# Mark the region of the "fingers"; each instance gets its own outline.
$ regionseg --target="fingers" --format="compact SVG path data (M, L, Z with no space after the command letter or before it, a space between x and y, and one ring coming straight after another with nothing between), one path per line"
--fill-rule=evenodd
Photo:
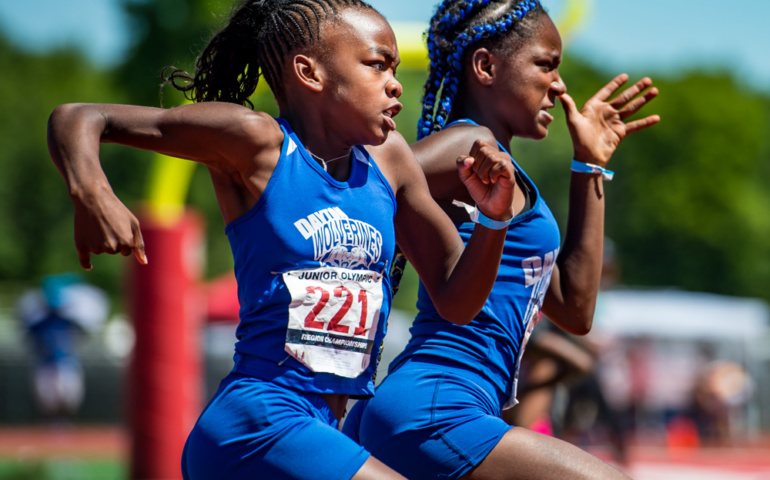
M139 263L143 265L147 265L148 261L146 256L145 247L141 231L138 224L134 224L132 227L133 231L133 249L135 257Z
M133 225L133 232L132 245L123 244L120 246L119 253L123 256L129 256L133 254L138 262L145 266L148 262L146 255L143 239L138 225Z
M133 255L140 264L144 265L148 263L143 239L138 220L133 216L129 221L130 227L130 234L127 228L121 234L116 230L124 230L123 228L90 230L77 231L75 241L80 264L85 270L91 270L93 267L90 259L91 255L108 254L119 254L123 256L129 256Z
M561 102L563 108L568 122L578 112L577 106L573 98L569 94L565 93L558 97Z
M626 124L626 134L630 134L641 130L656 124L660 121L660 117L657 115L651 115L651 116L638 120L630 122Z
M90 260L90 251L78 249L79 262L82 268L90 272L93 268Z
M620 118L624 121L629 117L637 112L648 103L658 96L659 92L657 88L649 88L652 84L652 80L646 77L639 81L616 98L611 104L616 101L622 102L614 105L615 108L622 106L619 111ZM660 121L659 115L650 115L648 117L626 123L626 134L630 134L636 132L654 125ZM643 96L636 96L644 91Z
M489 144L485 142L480 140L476 140L473 144L469 153L470 158L471 157L476 158L484 148L490 148Z
M459 177L464 184L473 174L473 166L474 160L472 157L463 155L458 157L456 161Z
M629 77L624 73L617 76L607 84L598 91L591 99L599 100L603 102L608 100L619 88L627 82Z
M470 152L472 159L472 169L482 183L486 184L495 183L502 178L512 180L513 176L513 167L509 157L505 152L501 152L496 145L492 146L480 140L476 140L473 145Z
M608 103L615 108L619 110L625 105L633 99L641 92L652 86L652 80L648 77L644 77L633 85L629 87Z
M471 148L470 155L458 157L457 162L459 177L473 200L484 214L494 219L507 219L513 216L512 200L515 182L514 177L515 172L513 164L508 153L478 139Z
M622 108L619 112L621 119L625 120L628 117L632 115L657 96L659 92L657 88L652 88L645 92L643 96L634 99Z

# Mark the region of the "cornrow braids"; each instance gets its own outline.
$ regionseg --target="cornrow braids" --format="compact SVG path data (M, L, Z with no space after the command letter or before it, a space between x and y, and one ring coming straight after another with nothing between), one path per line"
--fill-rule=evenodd
M357 7L376 11L372 6L361 0L246 0L234 12L228 24L212 38L198 58L194 75L173 67L167 67L162 74L164 82L185 93L186 97L194 102L221 101L254 107L249 98L257 88L260 75L264 77L277 99L285 95L280 77L283 64L287 56L301 49L315 46L319 42L322 22L334 17L342 10L349 7Z
M521 29L522 19L531 12L545 13L538 0L445 0L439 6L431 21L430 27L426 34L430 65L429 75L424 87L422 115L418 121L418 140L444 127L454 99L458 92L465 54L471 46L500 37L510 32L522 34Z

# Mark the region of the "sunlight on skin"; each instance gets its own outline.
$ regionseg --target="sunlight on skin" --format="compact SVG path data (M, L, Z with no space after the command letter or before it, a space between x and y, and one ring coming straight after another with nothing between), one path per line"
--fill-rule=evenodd
M147 205L150 213L156 221L166 225L173 225L183 214L190 183L196 164L192 162L178 161L172 157L156 154L156 158L151 168L147 196ZM426 47L422 35L427 26L422 22L398 22L392 24L397 40L401 57L400 69L427 71L429 63ZM555 21L563 38L570 38L586 21L592 10L593 0L566 0L562 16ZM261 81L254 95L261 95L270 92L266 82Z

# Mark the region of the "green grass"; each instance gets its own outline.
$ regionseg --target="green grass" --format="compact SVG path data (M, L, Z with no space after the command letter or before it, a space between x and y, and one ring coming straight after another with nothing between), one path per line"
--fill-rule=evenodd
M127 465L122 461L115 459L83 459L61 458L50 458L31 460L6 459L0 459L0 480L124 480L128 479Z

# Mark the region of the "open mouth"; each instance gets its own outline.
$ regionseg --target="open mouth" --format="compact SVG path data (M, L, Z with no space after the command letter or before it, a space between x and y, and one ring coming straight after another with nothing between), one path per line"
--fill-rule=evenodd
M387 125L391 130L395 130L396 126L395 122L393 118L400 112L403 107L400 103L398 103L383 111L383 116L385 117Z
M552 114L547 111L556 106L554 105L546 105L548 106L543 106L540 110L540 114L545 120L548 123L552 122L554 118Z

